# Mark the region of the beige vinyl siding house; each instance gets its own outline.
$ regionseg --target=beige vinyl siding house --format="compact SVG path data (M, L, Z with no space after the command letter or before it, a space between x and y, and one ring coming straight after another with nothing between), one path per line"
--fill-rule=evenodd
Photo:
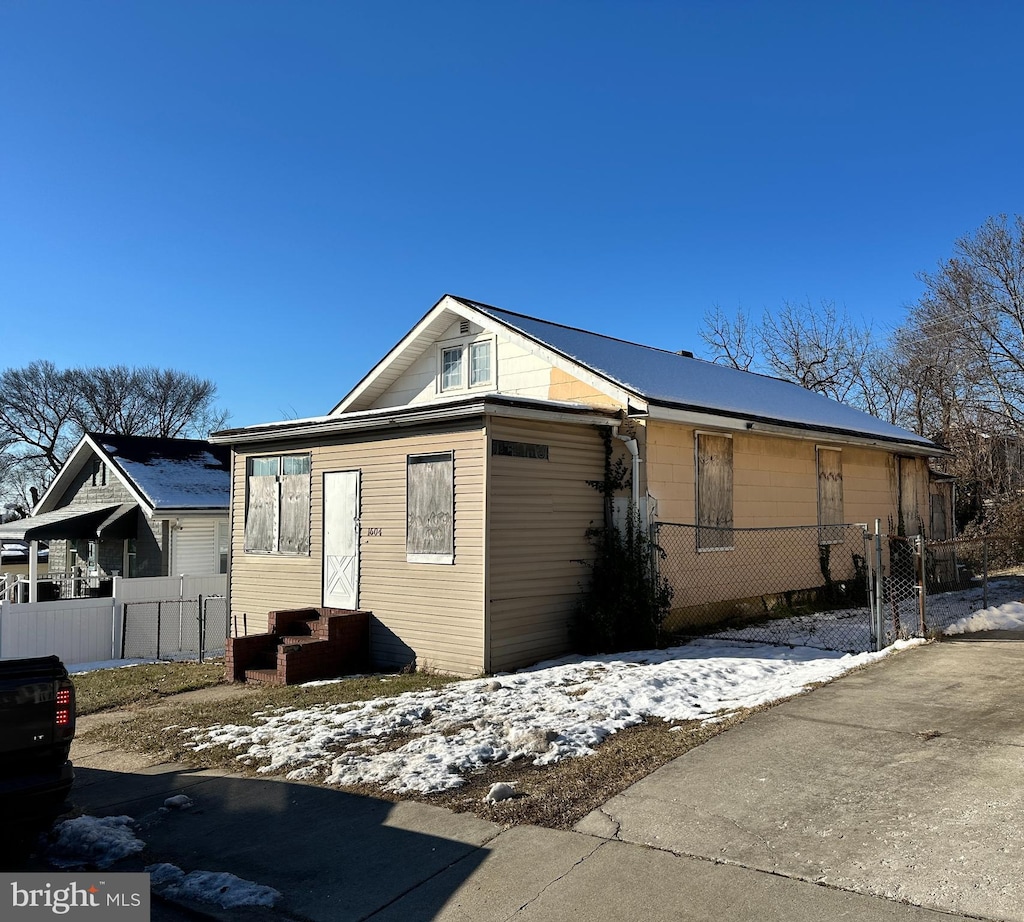
M591 484L602 478L607 435L617 455L636 472L636 493L658 521L700 527L692 554L716 555L722 569L741 573L745 564L731 547L731 529L805 525L830 526L853 522L916 520L929 508L928 457L942 452L930 441L786 382L715 365L695 359L445 295L333 410L320 418L263 424L214 434L212 441L232 447L230 607L234 621L251 632L263 631L269 611L307 606L355 607L371 612L371 653L380 666L420 665L465 675L511 669L566 651L570 624L593 557L586 530L603 522L603 501ZM635 461L624 447L633 438L639 450ZM751 584L749 594L772 590Z

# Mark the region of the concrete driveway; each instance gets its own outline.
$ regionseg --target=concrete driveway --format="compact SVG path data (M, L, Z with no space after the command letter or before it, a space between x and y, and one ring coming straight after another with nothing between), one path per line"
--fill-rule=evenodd
M72 800L95 815L126 813L136 818L148 850L136 863L171 862L186 870L223 870L283 892L275 910L221 909L205 904L187 908L221 919L394 920L728 919L733 920L944 920L961 917L1024 920L1019 825L1024 744L1024 638L1018 635L977 635L905 652L761 714L662 768L580 822L574 832L528 827L509 828L414 802L395 804L312 786L132 762L125 755L79 746L75 754L80 776ZM195 804L185 812L160 811L164 797L186 792Z
M655 772L579 823L577 831L823 886L982 918L1024 920L1024 856L1021 822L1024 810L1024 641L1019 634L991 633L938 643L893 657L763 713Z

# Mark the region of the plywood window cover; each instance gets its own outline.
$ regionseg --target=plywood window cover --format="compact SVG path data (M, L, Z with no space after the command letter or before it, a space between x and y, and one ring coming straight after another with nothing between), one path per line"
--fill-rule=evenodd
M698 552L730 551L734 549L734 543L731 539L734 532L733 503L733 468L732 437L725 433L696 431L695 436L695 447L696 539ZM717 439L729 445L728 465L709 470L707 453L702 457L702 441ZM708 482L716 473L723 478L723 482L717 485L719 490L718 503L714 502L714 496L708 497L715 485ZM727 531L730 539L728 543L721 541ZM708 503L714 503L716 508L711 508ZM709 543L704 545L705 535Z
M496 380L496 369L497 359L496 338L492 335L478 335L437 343L437 364L436 387L437 392L446 394L476 390L488 387L493 387ZM473 347L481 344L488 344L488 376L475 382L471 381ZM459 352L460 375L458 383L445 384L445 354L456 350Z
M820 545L841 543L845 540L844 529L837 527L845 524L842 461L842 454L840 449L827 446L816 446L817 464L817 481L819 540Z
M407 563L454 564L454 452L443 452L407 456L407 528L406 533Z
M288 454L271 456L254 456L247 459L247 497L244 536L244 552L258 554L278 554L286 556L308 556L310 551L310 491L311 459L309 454ZM271 461L276 461L277 473L252 474L255 466L274 467ZM305 473L281 473L286 467L306 467ZM305 464L294 464L301 460Z

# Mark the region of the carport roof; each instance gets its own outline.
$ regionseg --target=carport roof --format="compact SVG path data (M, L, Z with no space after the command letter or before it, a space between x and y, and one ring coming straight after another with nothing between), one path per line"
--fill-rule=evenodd
M0 525L0 538L27 540L91 539L102 537L122 537L135 535L135 520L131 517L139 509L134 503L120 504L88 504L69 506Z

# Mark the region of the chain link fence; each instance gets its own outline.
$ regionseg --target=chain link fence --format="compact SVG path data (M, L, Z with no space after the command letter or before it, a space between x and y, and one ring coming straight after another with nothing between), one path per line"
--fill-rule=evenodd
M659 575L673 587L673 608L662 626L667 633L681 639L702 636L758 642L811 646L844 651L870 650L868 541L863 525L808 526L754 529L714 529L716 541L730 546L708 549L698 526L658 522L654 539L665 555L658 562Z
M888 607L885 638L886 642L940 632L955 622L981 609L1024 597L1024 553L1017 542L1001 536L963 537L945 541L930 541L914 538L889 538L892 597L884 599ZM907 610L912 603L914 610L912 614ZM892 548L897 548L895 561Z
M930 636L979 609L1024 597L1024 547L1001 537L965 538L932 543L919 537L871 534L863 524L754 529L713 529L716 547L710 549L698 526L656 523L653 536L662 553L656 561L658 573L673 589L672 609L662 626L667 635L680 640L703 637L857 652L880 649L899 639Z
M189 659L196 658L201 662L206 658L223 655L225 651L228 623L227 599L222 596L200 597L193 599L129 602L124 603L124 627L122 635L121 658Z

